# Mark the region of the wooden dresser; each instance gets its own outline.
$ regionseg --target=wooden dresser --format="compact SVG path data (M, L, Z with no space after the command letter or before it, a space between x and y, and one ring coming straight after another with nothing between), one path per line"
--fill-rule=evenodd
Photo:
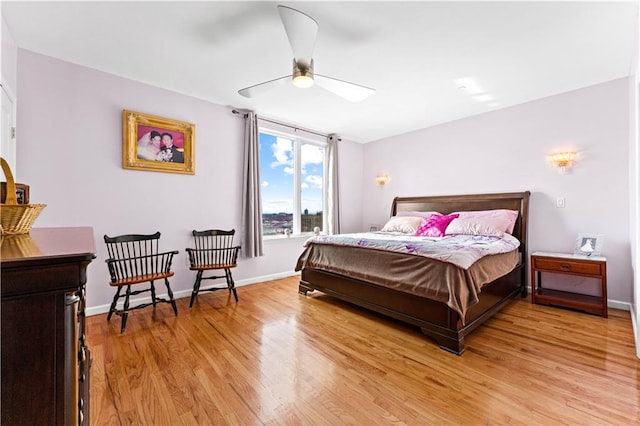
M90 358L85 337L85 296L86 268L95 257L94 231L89 227L69 228L35 228L27 235L2 237L0 262L1 289L1 422L8 425L89 425L89 376Z

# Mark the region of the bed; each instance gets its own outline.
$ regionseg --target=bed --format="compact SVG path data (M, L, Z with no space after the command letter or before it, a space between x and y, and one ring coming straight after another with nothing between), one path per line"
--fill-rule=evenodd
M359 274L345 269L338 272L306 261L313 244L309 245L300 257L296 269L301 271L299 294L306 295L314 290L419 327L425 335L435 340L445 350L461 356L465 348L465 336L475 329L518 295L526 298L527 224L528 208L530 192L465 195L412 197L396 197L392 202L391 217L416 212L436 211L445 215L454 212L486 211L504 209L518 212L511 234L520 243L515 252L514 265L505 273L482 284L472 302L463 309L453 308L447 302L427 294L419 294L414 291L407 291L413 279L403 275L403 279L381 283L377 276ZM363 252L367 248L355 247L337 247L340 251L338 256L348 259L352 252L360 252L354 259L370 257L374 250ZM403 262L416 257L408 254L393 253L393 262ZM429 278L436 281L442 280L444 285L451 285L448 271L446 279L435 271ZM342 263L355 265L356 261L348 260Z

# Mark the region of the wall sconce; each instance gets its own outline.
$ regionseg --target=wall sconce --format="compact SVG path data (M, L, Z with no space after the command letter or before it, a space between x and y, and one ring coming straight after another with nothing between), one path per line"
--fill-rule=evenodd
M382 186L383 188L385 184L389 182L390 178L387 174L381 173L376 176L376 181L382 189Z
M560 174L566 174L571 166L575 163L577 156L576 152L562 152L558 153L552 154L547 157L549 162L553 164L557 167Z

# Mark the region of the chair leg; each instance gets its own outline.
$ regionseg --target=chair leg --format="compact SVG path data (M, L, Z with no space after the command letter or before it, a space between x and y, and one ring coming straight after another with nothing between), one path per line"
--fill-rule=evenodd
M151 294L152 302L154 309L156 306L156 294L155 290L154 281L151 281L150 284L150 290Z
M130 284L126 290L126 295L124 304L123 309L121 324L121 334L125 331L128 315L129 301L131 290Z
M225 269L225 273L228 287L230 294L232 293L234 296L236 303L238 302L238 298L237 293L235 286L235 284L233 280L231 270L229 269Z
M197 273L196 279L193 288L189 307L191 308L200 288L203 271L199 270Z
M107 319L108 321L110 320L112 315L116 310L116 306L118 299L120 295L121 287L117 287L117 290L112 302L108 315Z
M170 286L169 280L166 278L164 278L167 289L169 298L175 315L177 316L177 307L176 303L174 299L173 293Z

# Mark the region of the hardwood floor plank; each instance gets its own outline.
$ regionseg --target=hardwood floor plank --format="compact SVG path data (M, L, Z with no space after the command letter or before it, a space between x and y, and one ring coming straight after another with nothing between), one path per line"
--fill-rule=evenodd
M93 361L91 372L91 420L94 425L198 424L271 425L343 424L410 425L439 424L610 424L632 424L640 419L639 361L636 357L629 312L610 310L608 319L569 310L530 304L528 299L515 301L465 338L467 350L461 357L444 351L413 327L315 292L303 297L297 293L297 276L238 288L238 303L225 291L200 294L191 310L188 298L177 300L179 313L176 318L168 305L131 312L126 332L120 335L119 317L107 323L105 314L87 318L87 337Z

